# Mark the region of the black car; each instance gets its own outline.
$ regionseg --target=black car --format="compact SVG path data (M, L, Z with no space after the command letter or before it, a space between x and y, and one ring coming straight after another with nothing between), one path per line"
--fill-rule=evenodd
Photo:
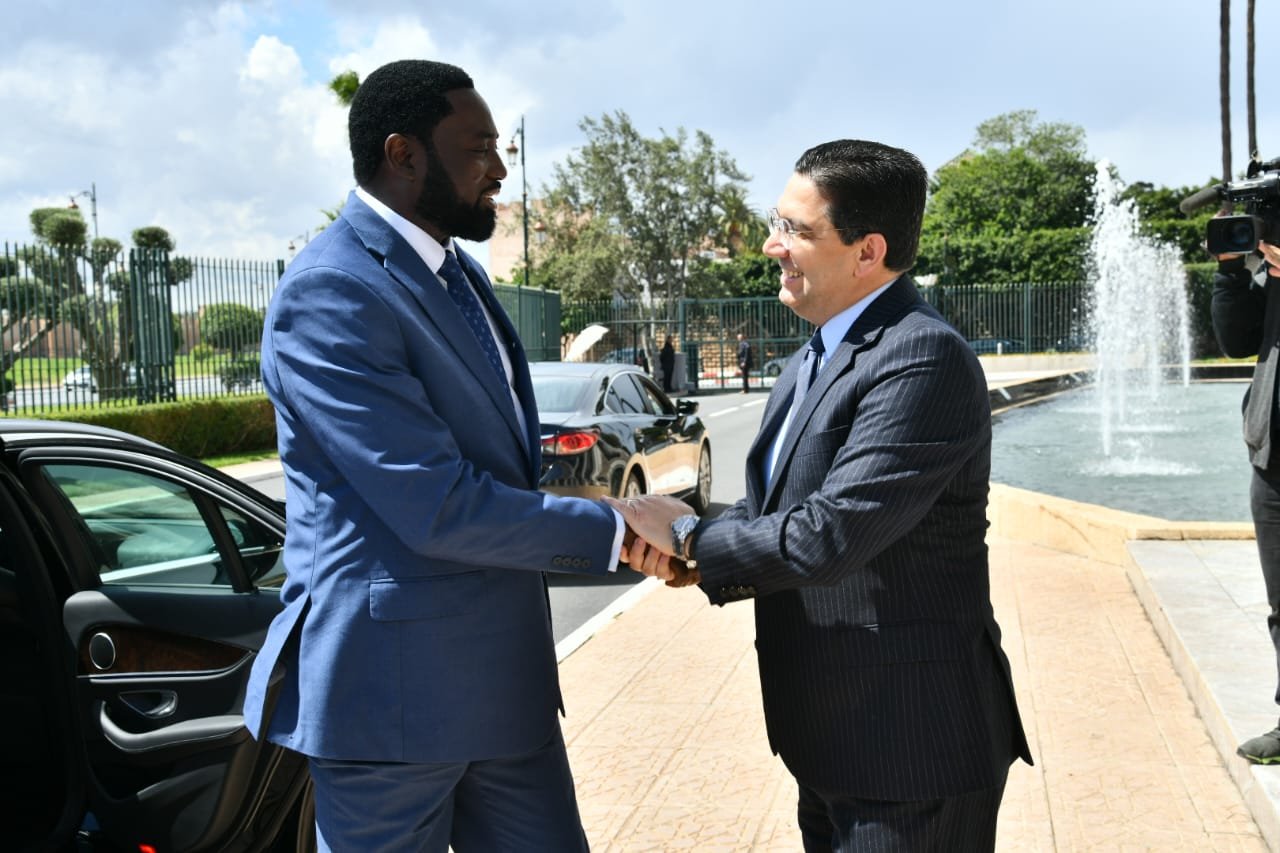
M559 494L598 498L606 495L624 497L650 493L669 494L683 498L699 513L709 507L711 486L711 450L705 426L696 415L698 403L687 399L673 403L647 375L633 366L616 364L537 362L530 365L541 426L544 490Z
M243 722L242 703L249 670L279 604L285 522L283 505L213 469L125 433L73 423L0 420L0 662L0 832L5 850L221 850L314 849L313 805L304 758L251 738Z

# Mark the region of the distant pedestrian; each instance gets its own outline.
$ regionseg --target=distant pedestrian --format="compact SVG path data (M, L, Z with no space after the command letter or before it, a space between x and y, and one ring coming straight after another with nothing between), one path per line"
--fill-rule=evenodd
M741 332L737 336L738 343L737 358L739 371L742 379L742 393L748 393L749 389L749 373L752 366L752 348L750 343Z
M673 392L673 379L675 359L675 354L672 336L667 335L663 346L659 354L659 362L662 372L662 384L664 392L669 393Z
M650 365L644 347L636 347L634 362L638 366L648 375L650 372Z

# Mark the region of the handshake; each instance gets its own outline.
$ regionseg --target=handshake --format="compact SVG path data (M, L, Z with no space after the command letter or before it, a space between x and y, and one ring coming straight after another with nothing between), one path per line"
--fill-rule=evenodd
M681 587L699 583L700 573L675 554L671 525L677 518L694 514L688 504L668 496L650 495L622 500L604 498L608 503L621 514L626 524L620 559L635 571L664 580L669 587Z

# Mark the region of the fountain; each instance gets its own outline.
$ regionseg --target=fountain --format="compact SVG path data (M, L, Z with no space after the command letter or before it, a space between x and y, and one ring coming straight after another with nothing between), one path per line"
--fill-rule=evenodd
M1170 364L1180 365L1183 386L1189 383L1190 339L1185 276L1177 248L1141 234L1134 201L1120 198L1125 185L1114 175L1110 162L1103 160L1097 164L1094 231L1090 252L1090 269L1093 280L1089 332L1097 358L1094 376L1101 408L1100 423L1104 456L1111 457L1118 449L1113 441L1118 432L1140 433L1151 426L1151 411L1159 407L1161 394L1166 385L1165 368Z
M1074 500L1172 519L1215 521L1247 521L1249 465L1240 438L1240 400L1245 387L1242 383L1190 383L1190 332L1184 274L1178 250L1140 234L1134 204L1120 197L1124 187L1105 161L1097 165L1095 226L1091 249L1092 294L1087 335L1096 354L1092 386L999 416L994 427L992 480ZM1181 381L1168 381L1171 365Z

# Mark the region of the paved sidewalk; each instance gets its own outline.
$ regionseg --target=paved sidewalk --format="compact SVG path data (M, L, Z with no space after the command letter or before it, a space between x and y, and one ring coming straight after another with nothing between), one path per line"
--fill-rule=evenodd
M1013 765L1000 821L998 849L1012 851L1120 850L1257 851L1268 849L1122 568L1018 541L994 538L991 544L993 598L1037 766ZM647 594L564 660L560 668L568 713L565 729L588 837L595 851L795 851L801 846L794 816L794 786L784 767L767 749L756 676L750 603L711 607L701 593L649 583Z
M1280 783L1280 768L1252 769L1231 755L1233 733L1210 732L1201 714L1213 715L1215 687L1195 687L1200 646L1209 643L1221 664L1224 643L1270 670L1270 651L1257 610L1262 581L1246 560L1251 541L1147 543L1130 566L1018 539L990 536L992 593L1036 766L1013 765L1000 818L998 848L1003 851L1145 850L1176 851L1263 851L1269 849L1240 789L1265 813L1270 779ZM595 851L799 851L792 778L767 748L756 673L752 606L747 602L713 608L697 590L673 590L651 581L627 594L621 614L600 621L562 647L561 677L568 715L564 725L587 834ZM1172 590L1202 588L1203 566L1158 546L1192 548L1206 564L1238 566L1217 600L1181 595L1187 607L1165 606ZM1247 728L1269 714L1269 683L1257 688L1248 674L1222 687L1235 707L1260 707L1240 725ZM1236 597L1229 640L1212 642L1222 597ZM1190 694L1161 638L1174 645ZM1199 613L1190 640L1179 627L1190 620L1187 611ZM1092 516L1080 531L1100 529ZM1143 567L1157 566L1149 583ZM988 376L993 387L1006 377Z

